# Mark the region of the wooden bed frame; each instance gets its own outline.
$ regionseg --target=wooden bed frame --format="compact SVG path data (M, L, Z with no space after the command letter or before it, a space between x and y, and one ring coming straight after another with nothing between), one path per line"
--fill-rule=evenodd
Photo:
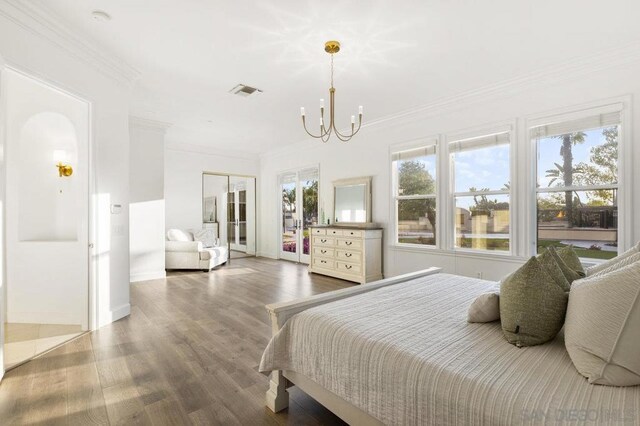
M266 404L274 413L289 407L289 397L287 388L295 385L350 425L383 425L380 421L361 409L326 389L309 378L296 372L275 370L271 374L269 389L266 393ZM272 304L266 306L271 319L273 336L284 326L287 320L296 314L310 308L372 291L380 288L405 282L416 278L435 274L440 272L441 268L432 267L427 269L377 281L350 288L338 290L296 300Z

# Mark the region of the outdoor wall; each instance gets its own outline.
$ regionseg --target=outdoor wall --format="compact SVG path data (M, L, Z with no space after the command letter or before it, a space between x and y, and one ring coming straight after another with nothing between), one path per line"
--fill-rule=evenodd
M392 215L390 146L458 132L477 127L487 127L507 121L516 123L513 134L517 139L517 149L511 154L516 156L516 172L522 176L527 174L528 166L524 154L530 147L525 127L526 117L616 97L632 95L630 120L625 123L625 131L630 132L632 142L640 133L640 110L637 106L637 100L640 95L640 63L638 54L628 49L609 53L601 57L588 58L560 67L459 96L372 123L365 118L366 125L354 139L347 143L338 142L334 139L325 144L309 139L284 149L261 156L260 190L262 194L260 208L260 254L274 258L278 256L278 216L280 199L277 188L277 175L284 171L316 164L320 165L320 203L330 217L333 207L332 180L369 175L373 176L373 221L381 224L385 229L384 244L384 270L386 277L432 266L442 266L446 272L495 280L500 279L523 263L530 248L523 245L525 240L520 238L521 246L515 250L523 255L506 258L479 254L469 255L460 253L395 247L390 240ZM624 184L632 191L631 204L626 212L632 215L631 224L638 225L640 210L640 186L633 183L638 180L638 172L634 170L632 179ZM521 213L516 217L513 226L519 233L528 232L527 213L522 205L517 205ZM632 225L627 228L626 246L640 239L640 227ZM640 150L632 146L633 164L640 164ZM522 179L516 191L522 194L531 193Z
M130 209L129 213L130 223L129 237L130 241L130 278L132 282L162 278L166 276L165 269L165 212L164 189L164 139L168 124L139 118L131 117L129 122L130 140L130 175L129 179L130 197Z

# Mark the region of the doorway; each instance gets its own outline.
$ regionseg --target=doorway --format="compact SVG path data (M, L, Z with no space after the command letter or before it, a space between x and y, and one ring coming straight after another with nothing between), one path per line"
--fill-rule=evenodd
M280 244L279 257L282 259L309 264L310 260L310 226L319 224L318 210L319 186L319 167L313 167L292 172L283 173L279 177L279 191L281 200L280 215Z
M209 172L204 172L202 180L203 196L203 229L212 229L219 240L219 245L227 247L229 254L229 259L233 259L256 256L256 176L248 176Z
M89 330L89 153L90 107L88 102L12 69L3 71L3 84L6 106L5 122L6 136L5 156L6 164L6 308L4 321L4 369L12 368Z

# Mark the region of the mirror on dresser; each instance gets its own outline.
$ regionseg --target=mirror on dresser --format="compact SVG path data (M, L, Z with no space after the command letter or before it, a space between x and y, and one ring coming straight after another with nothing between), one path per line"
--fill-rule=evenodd
M346 226L360 224L366 224L371 222L372 215L371 210L371 188L372 178L368 176L355 178L337 180L333 182L334 192L334 223L339 226L344 225Z

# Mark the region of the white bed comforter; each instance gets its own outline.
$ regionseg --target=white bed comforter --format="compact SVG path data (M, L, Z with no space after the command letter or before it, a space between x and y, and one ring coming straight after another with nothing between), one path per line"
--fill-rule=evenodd
M487 324L470 324L466 322L467 309L473 298L496 283L446 274L435 274L310 309L293 316L269 343L261 360L260 371L289 370L305 375L322 386L389 425L554 424L640 424L640 386L623 388L591 385L575 369L565 349L562 335L546 345L519 349L507 343L502 334L499 322Z

